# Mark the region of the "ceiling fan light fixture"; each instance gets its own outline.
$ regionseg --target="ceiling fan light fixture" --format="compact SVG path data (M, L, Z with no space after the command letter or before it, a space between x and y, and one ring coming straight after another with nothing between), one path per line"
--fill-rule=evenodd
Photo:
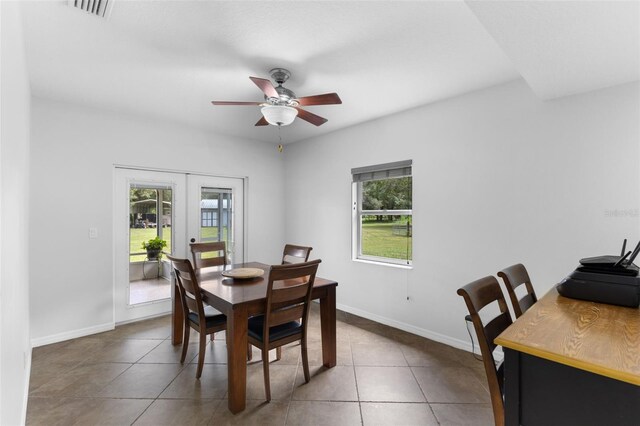
M287 106L281 105L269 105L261 108L261 111L264 117L269 124L279 126L283 126L290 125L294 120L298 114L298 112L295 108Z

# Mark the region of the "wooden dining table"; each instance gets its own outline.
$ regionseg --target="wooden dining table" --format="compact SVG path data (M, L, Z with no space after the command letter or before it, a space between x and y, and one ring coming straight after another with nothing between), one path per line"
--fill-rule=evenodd
M226 270L238 268L258 268L265 271L264 276L248 279L234 279L223 276L222 271L211 268L204 269L197 272L201 287L204 301L227 316L228 402L228 409L235 414L245 409L246 398L247 350L248 318L265 312L267 286L270 266L263 263L249 262L227 266ZM312 293L312 299L320 301L321 330L323 365L328 368L336 366L336 293L337 281L316 277ZM184 319L182 306L174 295L172 299L172 344L177 345L182 342ZM178 290L175 286L173 294L177 294Z

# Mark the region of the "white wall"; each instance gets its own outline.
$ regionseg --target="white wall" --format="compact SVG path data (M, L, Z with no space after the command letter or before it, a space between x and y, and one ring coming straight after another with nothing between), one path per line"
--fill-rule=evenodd
M636 83L548 102L539 101L521 80L387 117L286 147L287 240L314 246L313 255L324 259L319 274L339 281L337 300L342 308L461 347L469 347L463 318L467 308L455 291L464 284L518 262L526 264L536 289L540 296L573 270L581 257L618 252L625 236L635 244L640 236L638 211L640 192L638 170L640 131L640 86ZM413 159L414 205L413 213L414 267L411 271L351 261L351 168L408 159ZM606 214L617 209L625 212L618 216Z
M248 258L268 262L278 262L284 241L284 215L283 198L284 156L272 145L225 137L171 123L34 98L32 104L31 207L31 309L34 314L32 320L32 340L42 342L57 336L72 336L75 332L113 322L113 164L123 164L154 168L191 171L223 176L247 176L249 180L248 199ZM98 227L99 239L88 239L88 227Z
M30 90L25 59L24 46L19 9L16 3L4 1L0 3L0 53L1 100L0 105L0 307L0 424L5 425L23 424L25 420L31 353L29 333L29 273L28 252L29 170Z

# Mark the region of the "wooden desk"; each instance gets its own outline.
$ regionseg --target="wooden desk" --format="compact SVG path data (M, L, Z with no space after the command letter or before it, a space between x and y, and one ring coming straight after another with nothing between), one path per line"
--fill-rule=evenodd
M560 296L554 288L526 312L496 339L495 343L503 346L505 354L505 416L507 425L640 425L640 310L636 309L576 300Z
M227 316L228 391L228 406L230 411L235 414L245 409L246 397L246 366L248 317L264 313L269 265L252 262L235 265L229 268L247 267L264 269L266 274L262 277L249 280L234 280L222 276L219 271L201 273L199 277L205 303L209 304ZM320 299L321 328L323 363L325 367L334 367L336 363L336 292L337 282L316 277L311 299ZM181 305L174 296L173 300L172 343L176 345L182 342L184 319Z

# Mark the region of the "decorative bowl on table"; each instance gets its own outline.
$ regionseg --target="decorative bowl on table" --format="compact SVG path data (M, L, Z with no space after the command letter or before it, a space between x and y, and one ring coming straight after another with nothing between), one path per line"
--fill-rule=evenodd
M264 270L257 268L237 268L235 269L227 270L222 272L221 275L229 278L238 279L249 279L259 277L264 275Z

